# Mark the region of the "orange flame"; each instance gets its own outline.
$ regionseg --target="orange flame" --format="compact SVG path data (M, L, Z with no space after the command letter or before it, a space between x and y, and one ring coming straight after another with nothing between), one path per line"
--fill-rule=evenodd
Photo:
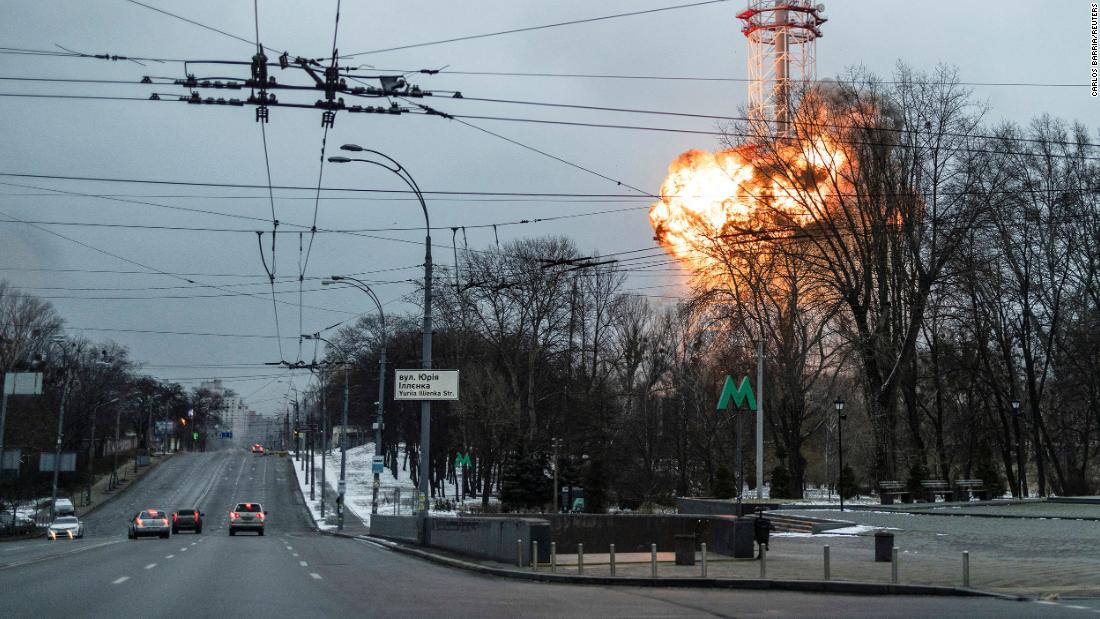
M768 157L782 161L786 169L801 171L799 179L820 179L809 192L805 182L793 183L791 174L768 174L766 165L755 147L748 145L712 153L693 149L682 154L670 165L668 175L660 188L660 200L651 206L649 217L657 240L678 260L697 271L713 271L712 250L725 239L748 237L747 231L765 231L768 237L787 234L821 216L837 186L838 171L848 160L847 154L824 135L777 145Z

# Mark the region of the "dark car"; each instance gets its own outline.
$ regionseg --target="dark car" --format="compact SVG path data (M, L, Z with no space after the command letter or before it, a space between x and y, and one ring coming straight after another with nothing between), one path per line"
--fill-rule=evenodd
M143 536L158 536L166 539L170 537L169 514L163 510L151 509L147 509L134 515L130 520L128 527L128 537L131 539L136 539Z
M254 531L259 535L264 535L265 523L267 512L264 511L260 503L248 502L237 504L233 511L229 512L229 535L232 536L238 531Z
M197 508L187 508L178 510L172 513L172 533L175 534L182 530L190 530L198 534L202 534L202 519L205 515Z

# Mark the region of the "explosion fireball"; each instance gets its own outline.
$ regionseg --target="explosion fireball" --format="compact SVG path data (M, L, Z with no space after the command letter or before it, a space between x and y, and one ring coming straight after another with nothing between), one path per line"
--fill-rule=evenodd
M711 249L726 239L744 236L751 231L766 231L768 237L793 233L796 229L821 217L838 186L838 169L848 161L847 154L823 136L793 141L788 145L768 144L766 156L756 147L748 145L712 153L699 150L686 151L670 164L668 174L660 189L660 200L651 206L649 217L657 240L680 262L695 270L712 270ZM778 166L765 164L766 159L782 163ZM767 173L767 169L782 169L786 172Z

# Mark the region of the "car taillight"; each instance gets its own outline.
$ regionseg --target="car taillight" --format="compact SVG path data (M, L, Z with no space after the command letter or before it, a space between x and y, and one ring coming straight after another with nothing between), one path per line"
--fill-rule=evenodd
M237 519L239 516L237 512L230 512L230 519L233 520Z
M257 512L258 519L259 518L262 522L265 518L265 516L264 512Z
M174 513L173 516L173 522L178 522L178 513Z
M140 527L141 526L143 526L143 521L141 518L137 518L139 519L136 519L136 525Z
M196 510L193 514L194 519L196 523L199 522L200 516L199 512L197 511Z
M162 520L162 524L167 527L169 523L167 518L166 518Z

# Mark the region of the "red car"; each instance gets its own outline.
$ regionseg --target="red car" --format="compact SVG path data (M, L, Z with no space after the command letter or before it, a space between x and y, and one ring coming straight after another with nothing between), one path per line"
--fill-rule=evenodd
M254 444L251 449L252 453L264 454L264 447L260 444Z

